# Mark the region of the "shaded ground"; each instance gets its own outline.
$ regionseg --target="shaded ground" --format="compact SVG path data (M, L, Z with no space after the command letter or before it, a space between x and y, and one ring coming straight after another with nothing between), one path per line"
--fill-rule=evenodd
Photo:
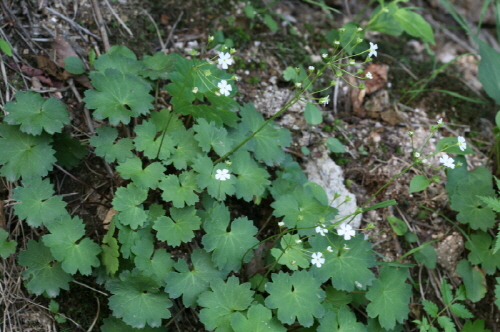
M227 1L156 1L73 1L39 0L15 5L2 2L3 24L0 37L9 42L15 51L14 58L2 57L1 104L11 99L16 90L33 89L58 97L68 106L74 122L67 132L86 141L92 134L93 128L85 116L81 101L82 90L90 83L83 77L70 77L58 65L71 52L86 60L92 52L103 54L110 45L126 45L138 54L152 54L157 51L189 53L191 49L203 48L209 35L213 35L221 42L230 39L237 50L235 72L240 78L238 99L242 102L253 101L264 115L274 114L291 96L293 84L284 80L282 74L287 66L312 65L321 53L329 48L324 35L364 11L367 1L326 1L328 5L340 10L345 16L324 12L317 6L298 1L280 1L268 9L280 26L272 33L261 19L249 19L243 11L244 3ZM277 121L292 131L295 142L289 149L302 163L315 155L304 156L301 147L306 146L312 151L323 145L326 137L336 137L345 144L348 153L331 155L343 167L348 186L362 204L397 173L409 165L412 150L407 131L414 130L416 145L423 142L429 127L441 116L447 124L438 136L467 135L470 142L479 147L469 162L473 165L488 165L488 155L492 145L492 125L495 110L477 83L477 58L472 55L464 56L434 77L433 73L456 55L475 50L474 46L449 15L434 1L412 1L411 5L424 7L425 17L435 28L437 45L428 51L421 42L408 36L396 37L368 32L367 39L379 44L379 55L369 71L377 74L367 85L368 91L359 91L339 82L338 89L329 92L333 102L323 108L325 122L312 128L304 121L299 106ZM442 184L435 184L425 192L412 196L408 194L409 179L420 170L413 170L378 194L374 202L395 198L400 204L394 208L373 211L364 215L362 226L372 221L377 227L367 233L376 250L388 261L396 260L410 249L407 243L395 235L386 220L387 216L400 217L423 242L439 238L436 247L440 256L438 269L414 268L413 280L430 280L422 288L427 298L439 301L440 277L455 280L454 266L465 255L462 236L440 214L453 220L454 214L449 208ZM112 186L120 186L97 157L91 154L69 174L56 170L49 175L67 196L66 201L84 216L89 232L101 232L99 225L105 218ZM47 308L48 300L31 296L21 287L20 271L10 257L4 264L3 298L1 302L9 316L5 326L22 327L22 331L49 331L57 326ZM84 278L58 299L63 313L75 321L57 325L58 329L85 330L107 315L106 296L96 291L99 287ZM20 242L41 236L12 218L11 186L2 179L0 193L5 205L5 222L1 226L10 229ZM468 305L477 318L486 319L488 328L496 331L495 323L500 317L490 295L478 303ZM203 330L195 321L193 312L184 312L177 324L178 331ZM436 91L412 92L421 89L448 90L487 104L478 104L467 102ZM473 25L478 19L470 9L472 1L456 1ZM496 23L487 15L483 32L485 40ZM422 307L416 305L412 309L412 319L418 319ZM168 96L160 96L158 107L168 104ZM282 19L287 20L298 33L293 35ZM94 194L90 187L98 187L103 195ZM255 8L262 8L267 4L254 1ZM362 24L370 9L357 21ZM493 289L493 277L488 282ZM74 303L76 297L84 301ZM334 78L325 77L325 83ZM419 304L418 293L414 302Z

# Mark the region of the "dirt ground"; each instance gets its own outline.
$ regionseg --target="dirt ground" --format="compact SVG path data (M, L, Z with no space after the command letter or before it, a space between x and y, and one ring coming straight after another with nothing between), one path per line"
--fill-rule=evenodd
M13 47L13 57L3 56L1 62L0 105L10 101L17 90L31 89L58 98L66 104L71 113L73 125L67 132L85 141L92 134L82 107L81 95L90 82L84 77L74 77L62 69L63 59L69 55L77 55L88 64L89 53L102 54L112 45L126 45L138 55L154 53L161 50L186 54L205 45L209 35L221 35L232 40L237 51L234 72L239 76L237 101L253 102L266 117L274 114L292 96L293 84L282 79L287 66L313 65L323 49L329 49L324 37L328 31L354 19L363 26L374 6L367 6L369 1L326 0L325 4L338 10L343 14L329 12L304 1L253 1L255 8L267 6L280 27L272 33L262 20L249 20L243 10L246 2L222 0L163 0L33 0L0 1L0 36ZM430 141L425 151L431 152L440 137L464 135L475 148L476 154L467 158L472 167L482 165L490 168L494 174L498 172L488 157L493 145L494 102L487 98L477 78L477 47L436 0L409 1L406 5L421 7L423 16L434 27L436 44L427 49L421 41L408 36L394 37L367 31L366 39L379 44L379 55L373 63L361 68L374 74L364 90L354 89L341 81L331 92L332 102L322 108L324 122L316 127L305 123L300 104L278 119L278 123L292 131L294 142L289 149L302 164L316 155L303 155L301 147L306 146L312 151L318 151L328 137L337 137L346 146L347 154L331 154L332 159L343 168L348 189L355 194L358 204L362 205L388 181L410 164L413 148L407 131L414 131L414 146L421 145L438 118L443 118L445 125ZM454 267L467 254L461 234L444 216L454 221L454 212L450 210L443 183L435 183L424 193L408 194L409 179L422 170L413 169L378 193L372 203L396 198L398 206L366 213L362 218L362 227L371 222L376 226L365 233L385 261L395 261L412 247L393 232L387 221L387 216L395 216L405 221L421 242L437 239L438 265L436 269L416 268L412 270L413 281L429 280L425 287L426 298L440 302L439 286L443 277L456 284L459 280ZM62 294L59 300L62 310L72 320L58 325L48 309L48 300L29 295L23 287L19 268L11 260L2 263L4 277L0 305L5 314L3 324L7 331L85 331L108 313L102 304L106 298L91 281L83 278L72 285L71 294ZM73 193L67 201L81 211L90 225L97 224L106 217L99 204L78 205L89 190L81 182L97 187L106 186L109 179L104 169L97 170L98 158L89 154L82 164L71 171L71 175L55 170L51 176L68 193ZM2 227L15 229L19 243L41 235L12 219L11 184L1 180L0 194L5 206ZM500 331L498 312L491 291L481 302L467 305L477 318L484 319L491 331ZM476 0L455 0L455 4L473 28L480 18ZM499 50L495 37L496 22L490 11L484 18L479 35ZM449 95L432 91L415 94L410 92L425 83L427 90L448 90L486 103L478 104L456 99ZM433 72L456 56L471 52L433 77ZM412 304L412 320L421 316L422 307ZM193 322L193 312L185 312L183 320ZM89 202L101 202L102 197L84 197ZM494 289L494 278L487 277L489 289ZM415 327L409 321L405 326L406 331L414 331ZM193 331L203 329L196 323L189 323ZM75 293L85 301L75 303ZM290 25L296 30L297 35L290 35ZM413 302L421 301L417 293ZM403 262L415 263L411 258Z

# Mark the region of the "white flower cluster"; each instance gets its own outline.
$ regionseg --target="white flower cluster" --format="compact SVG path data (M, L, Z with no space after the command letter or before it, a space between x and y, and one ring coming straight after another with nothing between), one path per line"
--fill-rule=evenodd
M337 235L344 236L344 240L349 240L355 235L355 231L350 224L342 224L337 231ZM317 252L312 254L311 264L316 265L319 269L325 262L325 258L323 258L323 253ZM328 229L320 225L315 228L316 233L320 234L321 236L325 236L326 233L328 233ZM328 252L333 252L332 246L328 246L327 249ZM346 246L343 247L346 250L350 249Z
M440 156L439 162L445 166L446 167L453 169L455 168L454 160L446 154L444 154L441 158ZM457 139L457 144L461 151L465 151L467 147L465 140L465 138L461 136L460 135Z
M234 60L231 55L230 53L220 52L218 62L219 66L223 69L228 69L228 66L234 64ZM220 94L225 96L229 96L230 95L230 91L232 91L232 85L228 84L226 80L220 80L222 81L218 83L218 87L220 90Z

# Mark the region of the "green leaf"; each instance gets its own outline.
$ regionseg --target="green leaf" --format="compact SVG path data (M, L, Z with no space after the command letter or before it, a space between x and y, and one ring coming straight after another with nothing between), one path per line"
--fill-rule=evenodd
M109 51L105 54L101 55L94 63L95 68L99 71L103 72L107 69L115 69L119 71L124 74L137 74L144 69L143 63L137 61L137 57L131 50L124 46L112 46Z
M237 218L230 223L229 211L227 207L221 204L217 204L212 211L205 222L203 227L206 232L202 239L203 245L208 252L213 252L212 257L216 267L233 271L239 271L243 262L248 262L253 256L252 248L259 242L254 236L257 232L257 228L253 224L253 222L244 217ZM230 225L230 231L227 230Z
M383 7L379 5L374 11L371 17L376 19L370 22L369 26L365 29L373 31L378 31L388 35L397 36L401 35L403 29L399 23L395 20L394 15L398 9L397 3L391 3Z
M197 142L194 137L194 133L192 128L186 130L183 126L174 131L172 135L173 139L173 144L177 147L175 147L171 156L164 161L165 164L168 165L172 163L177 170L185 169L193 163L195 158L202 152Z
M387 220L389 223L394 232L399 236L403 236L408 230L408 227L404 221L398 218L390 216L387 216Z
M175 71L175 63L183 57L177 53L170 53L166 55L162 52L158 52L151 56L144 56L142 60L146 68L140 72L141 76L146 77L152 80L156 80L160 79L165 80L169 78L169 73Z
M265 127L252 138L252 139L244 145L250 151L254 151L256 160L263 160L266 165L271 166L274 164L280 164L284 159L285 154L282 148L290 146L291 140L290 132L286 129L277 127L272 123L268 123ZM245 104L240 109L241 120L244 127L247 127L252 133L257 131L265 122L262 115L256 110L253 104Z
M156 189L160 180L164 177L165 169L163 165L158 162L153 162L143 169L143 165L141 159L134 154L132 157L127 159L116 167L116 169L120 174L122 178L127 179L131 179L137 187L144 189Z
M446 305L450 305L454 299L451 289L451 286L447 283L446 279L443 279L440 289L444 304Z
M27 244L28 250L20 250L18 264L27 268L23 273L23 278L28 280L27 287L30 292L36 295L40 295L46 293L49 297L53 298L59 295L60 289L69 290L69 283L72 279L71 275L65 272L62 268L60 262L54 262L54 258L51 253L49 248L45 246L40 242L33 240L29 240Z
M50 134L61 132L64 125L70 123L69 115L64 104L54 98L45 99L39 94L31 91L21 92L16 93L15 97L17 102L10 101L5 104L5 111L8 112L4 119L8 124L15 125L20 125L20 130L28 134L35 135L40 135L43 130Z
M240 149L233 154L231 158L232 162L232 170L237 176L237 180L235 184L236 196L238 198L242 198L249 203L255 196L259 197L263 195L266 189L271 183L269 180L270 175L264 168L259 166L253 159L247 151Z
M56 150L55 157L57 160L57 164L62 167L70 169L78 165L83 158L87 155L88 151L87 146L77 139L72 137L66 133L57 133L52 137L54 137L53 148Z
M158 230L157 238L161 241L166 241L168 245L175 247L179 246L180 244L189 242L194 236L194 231L200 229L201 219L196 215L196 211L194 207L190 206L181 209L175 208L171 208L170 211L171 218L164 216L157 218L154 223L153 229Z
M249 18L252 19L254 18L256 14L256 10L255 9L251 4L247 4L244 8L245 15Z
M211 284L211 290L203 292L198 299L198 303L202 308L199 315L201 322L205 324L206 329L211 330L217 329L217 331L232 331L230 326L232 316L238 311L242 311L248 308L253 299L254 292L250 290L250 283L239 284L238 280L235 276L231 276L226 283L221 279L215 279Z
M436 251L433 246L429 244L427 245L422 245L419 250L414 253L414 257L418 262L422 263L428 268L433 269L436 267L437 259L437 255Z
M371 301L367 307L367 312L370 318L378 317L381 326L386 329L392 329L396 326L396 322L402 323L407 318L409 311L408 305L411 295L411 286L405 282L408 275L408 270L403 268L395 268L387 266L383 266L380 271L379 278L374 281L373 285L366 294L366 298Z
M124 322L120 319L111 316L103 320L104 324L100 328L100 332L166 332L168 327L159 327L155 328L147 326L143 328L139 329L140 328L134 328Z
M458 265L456 271L462 278L466 289L466 294L467 298L473 302L477 302L483 298L486 292L486 280L484 274L476 266L472 266L467 260L463 259Z
M86 70L82 61L79 57L73 56L69 56L64 59L64 68L69 72L72 74L79 75L85 73Z
M202 118L197 120L198 124L194 125L193 128L197 133L194 137L198 142L203 152L209 152L211 148L220 156L224 155L232 149L233 143L231 139L227 137L227 131L225 128L218 126L212 120L209 124L206 119Z
M265 14L263 18L264 23L267 25L271 32L276 32L278 29L278 24L269 14Z
M327 146L330 151L336 153L345 153L346 151L343 145L338 139L333 137L329 137L326 141Z
M199 196L195 193L200 191L196 182L196 175L192 170L181 173L178 178L176 175L169 175L163 178L159 186L162 191L162 198L167 202L172 202L174 207L181 208L187 205L193 205L199 200Z
M436 145L436 151L440 151L443 152L456 154L458 155L473 154L475 153L469 145L470 144L467 144L466 149L463 151L459 148L458 143L458 139L455 137L445 137L441 139L440 139Z
M203 189L207 188L208 193L211 197L224 201L227 195L233 195L235 192L235 182L237 181L232 174L229 179L224 181L217 180L215 177L217 170L222 169L227 169L227 165L224 163L220 163L214 166L211 160L208 156L204 156L200 154L194 161L193 168L198 174L196 180L199 189ZM229 167L229 173L231 173L231 169Z
M136 117L147 114L153 108L152 101L155 99L149 93L152 88L136 75L132 74L124 74L116 69L109 68L102 72L91 72L90 77L95 90L86 90L84 100L88 109L95 109L94 114L94 118L102 120L108 118L111 125L117 125L120 123L128 124L131 117Z
M462 304L458 303L454 303L450 306L450 310L456 315L463 319L469 319L474 317L474 315Z
M26 219L29 226L34 227L39 227L43 224L47 226L54 222L58 222L61 217L69 215L65 208L66 204L60 196L54 196L54 191L49 179L42 180L39 176L23 180L23 187L16 187L13 191L13 198L19 202L14 207L15 212L20 220Z
M304 251L303 244L298 234L286 234L281 238L280 244L282 249L274 248L271 249L271 253L273 257L275 257L279 264L287 266L292 271L296 270L300 267L302 268L306 268L310 266L309 258L305 256Z
M322 123L323 121L321 110L315 105L313 104L307 104L304 111L304 115L307 122L311 125L317 125Z
M170 73L169 75L172 82L168 84L165 88L170 94L172 97L170 101L176 111L188 106L194 101L195 97L193 91L192 91L195 86L193 72L194 65L192 61L183 57L176 59L175 66L176 71ZM200 85L199 89L203 87Z
M299 235L310 235L315 233L314 229L320 219L328 220L332 220L337 210L327 205L322 204L314 197L311 187L297 186L291 193L285 194L276 198L276 201L271 204L274 209L273 214L277 217L285 216L282 220L287 228L299 228Z
M62 217L60 222L54 222L47 226L51 234L44 235L42 239L44 243L50 250L55 259L61 262L63 270L68 273L74 274L78 271L84 275L89 275L92 271L92 267L98 267L100 263L97 256L101 251L100 247L88 237L81 239L85 235L85 231L83 221L78 217L71 218L70 214Z
M3 38L0 38L0 50L1 50L7 55L11 57L12 57L13 54L12 51L10 44L6 42Z
M311 268L315 277L324 282L331 278L332 284L336 289L351 292L355 290L355 286L361 289L366 289L367 286L371 285L375 277L373 273L370 269L375 265L375 259L371 251L371 244L365 240L363 234L359 234L347 241L342 237L335 235L330 232L325 236L315 236L309 239L313 252L324 252L325 263L319 268L313 265ZM329 245L331 248L332 252L325 252Z
M325 287L326 297L323 303L323 305L327 311L336 311L342 307L342 306L347 305L353 302L353 298L352 294L344 291L340 291L336 289L330 285Z
M490 235L481 231L479 231L475 234L470 235L470 241L465 242L465 246L470 252L468 256L468 260L474 265L481 264L481 266L488 275L492 275L495 274L496 270L500 268L500 252L493 253L493 251L491 247L492 243L492 239Z
M437 319L438 322L441 327L442 329L443 327L444 332L456 332L455 325L451 319L450 317L444 316L439 316Z
M267 283L265 287L269 295L265 300L265 303L268 308L277 309L277 314L278 318L282 323L289 324L293 324L296 319L305 327L309 327L313 325L314 321L314 317L319 318L323 317L325 311L321 303L325 297L325 293L321 288L321 282L307 271L303 270L301 271L296 271L291 274L281 272L271 274L272 282Z
M231 326L235 332L246 332L250 331L255 332L262 332L266 331L273 332L286 332L287 330L277 319L272 317L272 311L260 304L253 304L248 310L246 316L240 312L236 312L232 315L231 322Z
M113 294L109 299L109 306L115 317L122 318L124 322L133 327L142 329L147 324L152 327L159 327L162 323L162 319L170 318L171 314L168 308L172 306L172 302L168 299L168 295L160 290L158 283L153 278L145 276L140 270L133 270L132 272L128 271L122 272L119 279L112 280L106 286L109 291Z
M1 169L0 174L5 177L9 181L13 182L21 177L25 178L30 177L45 176L53 167L52 163L56 162L54 155L55 151L51 147L52 138L47 134L36 136L29 135L20 131L18 126L12 126L5 124L0 124L0 153L0 165L4 165Z
M4 259L8 258L11 254L15 253L17 245L17 242L13 240L14 241L7 241L8 237L9 237L9 233L3 229L0 228L0 257L4 258Z
M145 156L151 159L159 158L161 160L167 160L175 150L172 136L168 134L172 127L168 127L163 134L158 137L157 136L158 129L154 122L143 122L142 124L135 127L135 131L137 135L133 142L138 151L143 151Z
M432 181L428 179L425 176L421 175L416 175L411 179L410 183L409 192L412 193L422 191L426 189Z
M495 302L494 302L498 309L499 307L500 309L500 277L497 277L496 279L495 277L496 283L495 287L494 292L496 298Z
M434 45L435 44L433 30L429 23L420 15L406 8L399 8L394 14L395 19L408 34L414 37L421 38L425 41Z
M496 196L493 189L492 176L488 170L482 167L477 167L473 171L468 172L468 176L458 183L455 190L455 194L450 195L451 204L451 208L459 212L456 218L462 223L469 224L471 228L475 230L480 229L485 231L489 228L493 227L496 221L496 214L477 196Z
M212 107L207 108L213 112L203 113L196 117L197 118L203 117L209 121L214 121L217 125L221 126L224 124L230 127L236 127L238 119L236 112L238 112L240 106L233 98L224 96L218 96L214 93L208 92L205 95L210 102ZM235 87L233 87L233 91L235 91Z
M483 86L485 91L498 104L500 104L500 92L499 88L500 76L500 53L491 47L485 42L481 40L477 40L479 47L479 54L481 58L478 68L478 77Z
M479 320L481 319L473 321L470 320L465 323L461 331L459 332L491 332L491 330L487 329L485 329L485 324L484 320Z
M119 251L119 246L116 238L113 237L115 230L115 222L111 221L108 231L103 238L101 247L102 251L101 261L103 266L104 266L108 275L114 275L118 271L119 265L119 261L118 257L120 256Z
M439 315L438 314L439 309L437 305L435 303L428 300L423 300L422 302L424 309L430 317L435 318Z
M483 201L483 202L487 204L487 206L491 208L493 210L498 213L500 213L500 199L496 197L491 197L479 196L477 197Z
M118 239L121 244L120 251L123 258L128 259L131 255L131 248L138 243L153 242L153 235L151 232L151 227L148 227L137 230L131 228L131 227L123 225L117 222L116 225L118 229L119 227Z
M224 272L215 268L211 258L211 255L202 249L195 249L191 255L192 269L191 271L185 260L179 259L177 263L175 263L174 268L179 272L169 272L167 275L165 280L167 284L165 291L169 293L171 298L177 298L182 295L183 304L187 307L191 307L196 305L198 296L203 292L209 289L210 283L215 280L221 280L227 275Z
M120 139L117 143L114 143L118 136L118 132L116 128L105 126L96 128L96 136L92 136L89 141L90 144L95 147L95 154L103 158L109 163L116 161L123 162L127 159L134 157L132 152L133 146L131 138L124 138Z
M344 305L335 311L327 311L324 317L319 320L320 324L317 330L319 332L366 332L367 330L364 324L357 322L356 315L350 310L348 306Z
M126 187L119 187L112 202L114 208L120 212L117 217L121 224L128 225L134 230L143 225L147 218L147 213L142 207L142 203L147 199L147 190L137 187L135 184L131 183Z
M171 258L171 255L164 249L154 249L154 245L152 241L147 241L143 242L136 242L134 246L131 249L136 256L134 262L138 270L142 271L143 275L152 277L160 286L165 286L165 279L168 273L172 271L174 262Z

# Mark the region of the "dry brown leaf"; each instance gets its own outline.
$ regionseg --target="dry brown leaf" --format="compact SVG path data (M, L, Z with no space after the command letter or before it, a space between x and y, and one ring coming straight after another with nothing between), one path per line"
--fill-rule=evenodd
M78 57L77 53L75 51L72 47L70 43L68 43L62 36L58 36L53 39L52 44L52 48L55 53L55 62L62 68L64 68L65 64L64 62L67 57L73 56Z
M374 63L370 63L365 70L365 74L370 72L374 78L365 80L365 85L367 94L372 94L377 91L387 86L387 79L389 67L388 65L382 64L382 65Z

